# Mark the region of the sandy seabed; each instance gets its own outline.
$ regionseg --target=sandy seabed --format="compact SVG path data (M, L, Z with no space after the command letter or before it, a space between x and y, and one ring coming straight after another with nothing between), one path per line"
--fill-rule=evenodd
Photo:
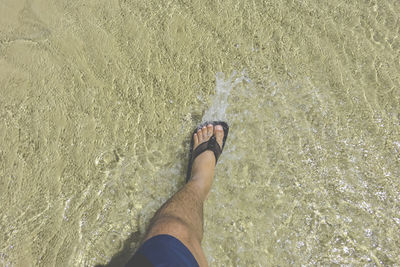
M230 125L230 134L225 150L218 163L213 188L205 208L205 232L203 246L211 266L264 266L315 265L396 266L400 261L400 75L400 5L398 1L318 1L314 0L286 1L98 1L0 0L0 266L69 266L122 265L135 250L153 212L184 183L190 134L196 125L208 116L217 119L224 118ZM228 101L222 107L213 99L224 99Z

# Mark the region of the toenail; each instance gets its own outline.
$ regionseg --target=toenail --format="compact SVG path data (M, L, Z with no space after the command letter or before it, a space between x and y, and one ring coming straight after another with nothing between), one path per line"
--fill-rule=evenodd
M223 130L222 126L221 125L217 125L216 128L216 130Z

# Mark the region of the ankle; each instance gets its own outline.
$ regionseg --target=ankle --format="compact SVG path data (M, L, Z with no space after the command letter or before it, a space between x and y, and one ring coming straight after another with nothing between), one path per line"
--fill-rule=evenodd
M193 191L197 193L201 198L204 201L207 197L210 191L213 179L212 177L209 179L206 178L201 176L201 175L197 174L192 176L187 185L193 189Z

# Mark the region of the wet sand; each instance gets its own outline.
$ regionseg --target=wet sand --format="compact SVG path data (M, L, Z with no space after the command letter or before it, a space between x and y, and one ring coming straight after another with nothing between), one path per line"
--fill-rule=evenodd
M184 183L191 131L204 119L225 119L231 126L229 139L217 166L215 183L205 208L205 233L203 246L211 266L248 266L331 265L396 266L400 261L400 179L400 37L400 5L398 1L243 1L108 1L40 1L3 0L0 5L0 266L94 266L100 264L122 264L136 248L149 220L157 208Z

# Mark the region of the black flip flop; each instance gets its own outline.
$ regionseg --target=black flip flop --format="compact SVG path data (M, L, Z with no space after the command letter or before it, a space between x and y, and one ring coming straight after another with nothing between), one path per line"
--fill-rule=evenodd
M222 121L213 121L211 122L205 122L198 126L192 134L191 139L190 151L189 156L189 164L187 172L186 181L187 182L190 180L191 176L192 165L196 157L206 150L210 150L213 151L216 159L216 164L217 162L219 157L223 150L228 135L229 127L227 123ZM201 143L193 152L194 141L193 137L194 133L195 133L204 126L208 126L206 125L211 124L215 127L217 125L221 125L223 128L224 133L222 149L220 146L217 142L214 133L212 136L208 141Z

